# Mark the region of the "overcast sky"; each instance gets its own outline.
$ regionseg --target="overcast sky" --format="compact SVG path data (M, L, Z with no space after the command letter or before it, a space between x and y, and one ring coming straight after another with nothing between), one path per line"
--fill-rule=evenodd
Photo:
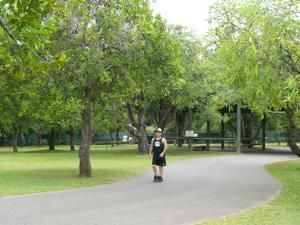
M208 28L208 21L207 23L209 7L212 3L217 0L158 0L151 5L155 12L158 12L172 24L180 24L189 27L194 30L198 33L202 34L206 32Z

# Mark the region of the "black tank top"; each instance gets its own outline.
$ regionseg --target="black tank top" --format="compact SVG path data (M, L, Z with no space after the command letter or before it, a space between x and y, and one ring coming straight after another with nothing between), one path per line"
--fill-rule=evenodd
M162 141L163 138L159 139L158 140L154 138L153 143L153 152L158 153L159 153L163 152L164 148L164 143Z

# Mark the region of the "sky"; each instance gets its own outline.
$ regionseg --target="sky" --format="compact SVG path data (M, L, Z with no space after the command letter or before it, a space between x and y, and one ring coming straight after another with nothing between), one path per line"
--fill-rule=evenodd
M159 12L163 17L173 24L180 24L188 27L200 34L204 34L208 29L208 24L207 19L208 21L209 6L217 0L156 0L156 3L151 4L153 9L155 13Z

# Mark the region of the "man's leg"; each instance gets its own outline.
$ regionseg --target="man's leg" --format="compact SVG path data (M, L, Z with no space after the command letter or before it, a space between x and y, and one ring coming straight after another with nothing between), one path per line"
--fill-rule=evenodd
M163 176L163 167L161 166L159 166L159 173L162 178Z
M153 182L159 182L159 170L157 165L152 165L153 170L154 174Z
M159 172L157 167L159 166L156 165L152 165L153 170L154 174L154 175L159 176Z
M159 166L158 170L159 168L159 173L158 182L162 182L163 180L163 168L164 167L160 166Z

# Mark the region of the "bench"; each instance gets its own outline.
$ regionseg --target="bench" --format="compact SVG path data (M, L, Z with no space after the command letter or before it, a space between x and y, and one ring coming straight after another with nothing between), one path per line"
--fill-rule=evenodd
M194 146L192 150L195 151L208 151L206 145L196 145L198 146Z

